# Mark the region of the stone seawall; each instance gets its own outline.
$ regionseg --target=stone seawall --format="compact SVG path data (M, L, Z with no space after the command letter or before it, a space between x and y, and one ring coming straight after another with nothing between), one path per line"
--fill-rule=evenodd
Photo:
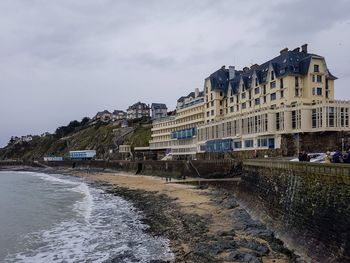
M176 178L190 177L213 178L217 178L230 177L240 175L241 171L241 163L232 160L192 161L101 161L97 160L85 161L75 161L65 160L67 161L53 162L44 162L43 164L53 167L62 167L82 169L108 169L146 175L161 176L170 176Z
M318 261L349 262L350 258L350 166L337 164L319 164L262 160L248 160L243 162L243 171L241 183L239 187L239 193L250 209L262 212L273 222L279 222L281 233L286 233L293 240L297 240L298 246L304 246L311 259L316 254Z

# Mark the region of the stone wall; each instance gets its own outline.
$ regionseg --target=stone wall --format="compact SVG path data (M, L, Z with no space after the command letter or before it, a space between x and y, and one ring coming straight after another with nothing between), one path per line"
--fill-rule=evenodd
M262 212L273 222L278 222L281 227L281 233L288 233L291 239L298 240L298 244L306 247L310 256L317 255L317 259L322 261L336 260L332 262L349 262L350 258L350 166L333 164L321 164L285 162L268 160L248 160L243 163L243 172L242 179L239 189L239 194L253 210Z
M54 167L59 167L83 169L107 169L128 172L138 174L157 176L167 176L176 178L191 177L214 178L232 177L241 173L241 163L232 160L194 161L101 161L93 160L75 161L65 160L67 161L55 162L45 162L44 164Z

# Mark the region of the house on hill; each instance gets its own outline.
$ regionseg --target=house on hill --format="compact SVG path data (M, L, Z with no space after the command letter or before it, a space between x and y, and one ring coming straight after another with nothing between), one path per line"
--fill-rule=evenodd
M126 112L125 112L121 110L114 110L112 114L112 118L114 121L119 120L126 119L127 115Z
M136 119L144 117L150 117L150 109L148 105L144 103L140 102L138 102L128 107L127 112L127 119Z
M93 119L96 120L101 120L103 122L107 122L111 120L112 118L112 113L111 113L107 110L103 110L105 111L98 112Z
M160 103L152 103L151 108L152 115L151 116L153 120L155 119L159 119L167 116L167 108L166 104Z

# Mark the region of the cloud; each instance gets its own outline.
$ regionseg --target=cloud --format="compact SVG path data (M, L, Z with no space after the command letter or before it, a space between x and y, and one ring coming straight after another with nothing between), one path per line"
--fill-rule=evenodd
M331 1L327 0L323 1L315 0L310 0L306 1L302 0L289 1L279 2L273 6L271 12L266 14L265 19L265 23L261 26L266 29L269 34L292 38L296 36L302 36L309 37L327 29L332 28L334 24L349 18L350 1L346 0L335 0Z
M165 102L169 109L174 108L177 98L203 86L204 78L224 64L242 67L255 63L260 64L277 55L280 49L286 46L292 48L308 42L310 51L325 56L332 73L341 78L337 82L343 98L350 96L347 86L349 79L347 68L349 61L345 55L350 46L349 25L349 1L294 1L278 0L260 1L248 0L243 2L219 0L169 1L152 0L148 1L80 0L45 1L41 0L2 0L0 4L0 118L2 122L0 129L0 145L4 145L11 135L19 135L52 131L58 126L66 124L71 120L93 115L101 109L125 109L134 102L142 100L147 103Z

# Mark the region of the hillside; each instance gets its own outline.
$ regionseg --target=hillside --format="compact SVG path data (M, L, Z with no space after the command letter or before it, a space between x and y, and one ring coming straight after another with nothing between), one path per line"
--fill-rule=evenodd
M110 150L117 151L118 145L125 144L131 144L132 147L143 146L148 146L148 142L151 137L151 125L149 120L144 119L129 121L129 128L121 128L121 121L106 123L98 121L93 121L85 117L81 122L75 121L70 122L68 125L57 128L55 133L42 136L32 136L32 141L10 141L8 145L0 150L0 160L9 159L26 159L24 160L40 159L45 156L57 156L68 157L69 151L74 150L79 150L92 149L97 151L97 158L110 158Z

